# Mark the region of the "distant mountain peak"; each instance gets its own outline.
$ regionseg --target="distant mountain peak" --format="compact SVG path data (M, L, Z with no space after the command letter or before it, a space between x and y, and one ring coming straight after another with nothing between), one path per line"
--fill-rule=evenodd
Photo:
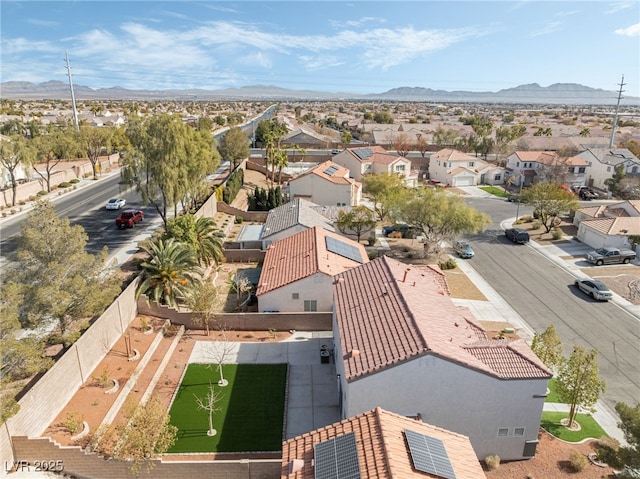
M556 83L543 88L537 82L500 90L496 92L485 91L481 92L434 90L430 88L403 86L391 89L382 93L358 94L343 92L326 92L307 90L293 90L271 85L256 85L216 90L195 89L179 90L130 90L119 86L93 89L87 86L75 85L76 98L80 100L162 100L240 101L261 100L286 101L303 100L346 101L351 100L474 103L560 104L585 105L614 105L617 98L617 92L604 90L573 83ZM62 81L53 80L37 84L17 81L3 82L0 86L3 98L31 100L42 99L52 99L65 100L69 99L69 86ZM625 96L623 105L640 106L640 98Z

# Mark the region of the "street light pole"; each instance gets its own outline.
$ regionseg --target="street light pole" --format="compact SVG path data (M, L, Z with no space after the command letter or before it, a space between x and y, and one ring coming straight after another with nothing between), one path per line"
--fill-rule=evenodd
M519 187L519 191L517 200L516 205L517 203L516 216L516 222L518 221L519 215L519 211L521 198L522 188L523 186L522 175L519 175L519 183L520 183Z

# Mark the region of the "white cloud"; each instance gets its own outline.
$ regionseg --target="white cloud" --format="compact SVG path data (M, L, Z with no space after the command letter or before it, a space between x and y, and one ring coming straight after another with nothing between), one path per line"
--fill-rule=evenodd
M636 37L640 36L640 23L638 23L628 27L620 29L615 30L614 33L620 35L632 37Z
M336 56L330 55L326 55L314 56L306 55L302 55L298 57L298 58L303 66L310 71L336 67L343 65L346 61L338 59Z
M34 41L23 38L16 38L1 41L3 55L8 55L27 52L36 52L40 53L47 52L60 52L61 48L44 41Z
M553 33L560 30L562 23L557 21L550 21L540 28L540 29L532 31L530 34L531 37L546 35Z
M357 20L337 21L330 21L331 26L338 28L348 27L351 28L358 27L368 23L372 23L383 24L386 22L386 19L378 17L363 17Z
M60 23L56 21L55 21L44 20L31 18L27 20L27 23L38 26L43 27L55 27L60 25Z
M558 12L554 15L557 17L566 17L574 15L580 13L580 11L578 10L573 10L569 11L564 11Z
M606 14L612 14L632 7L636 4L633 2L616 2L618 3L614 3L610 4L611 8L605 11Z

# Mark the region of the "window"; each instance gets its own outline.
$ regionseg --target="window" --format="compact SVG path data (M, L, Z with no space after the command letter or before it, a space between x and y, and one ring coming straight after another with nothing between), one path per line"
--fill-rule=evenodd
M497 433L498 437L508 437L509 433L509 429L507 428L499 428Z
M294 300L298 300L299 298L299 293L292 293L292 299Z
M523 427L518 427L514 428L513 436L516 437L524 437L525 433L525 428Z
M474 167L475 163L475 162L472 161L468 163L469 168L470 167Z
M520 163L518 162L516 162L516 167L519 167L520 165Z
M568 172L570 173L574 173L574 167L568 167Z
M405 165L403 164L401 165L396 165L395 167L395 171L398 172L404 172L405 170Z
M317 311L317 301L315 300L304 300L304 311L307 312L313 312Z
M637 166L633 166L631 172L632 174L636 174L638 172L638 168Z
M501 180L501 176L500 174L496 174L494 177L494 181L499 181Z
M585 173L586 171L586 167L579 167L578 169L578 173Z
M612 167L608 166L606 171L609 172L611 172L611 168Z

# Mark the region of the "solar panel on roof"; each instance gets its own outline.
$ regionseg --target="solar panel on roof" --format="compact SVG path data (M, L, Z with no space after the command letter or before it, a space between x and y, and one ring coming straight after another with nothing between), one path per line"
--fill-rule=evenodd
M355 433L351 432L335 438L319 443L314 446L314 459L315 479L360 479L361 477L355 437Z
M326 174L330 176L333 176L338 170L340 168L335 165L331 165L326 169L324 170L324 174Z
M369 157L373 154L372 150L368 148L361 148L363 149L358 149L354 150L354 152L359 158L364 160L365 159Z
M438 439L406 429L404 431L410 451L414 467L416 470L436 475L445 479L457 479L454 472L443 442Z
M344 242L332 237L326 236L326 246L327 250L334 253L357 262L362 263L364 262L360 251L356 246Z

